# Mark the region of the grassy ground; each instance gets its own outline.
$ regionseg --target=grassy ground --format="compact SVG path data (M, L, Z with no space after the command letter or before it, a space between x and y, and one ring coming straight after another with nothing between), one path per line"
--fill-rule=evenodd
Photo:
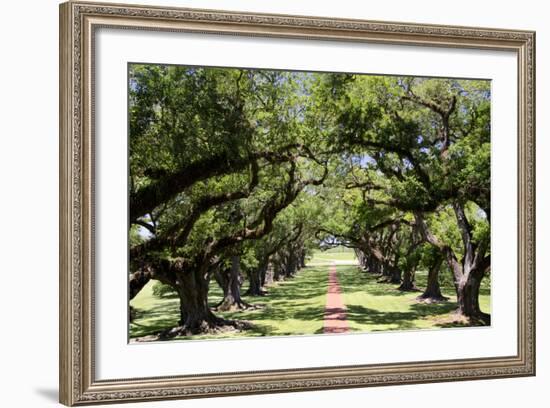
M356 261L357 259L353 251L332 251L316 251L313 256L309 263L318 264L329 264L333 262L344 261Z
M135 298L130 301L130 306L132 306L135 312L135 317L130 324L130 338L140 337L156 333L164 329L177 326L179 318L179 299L175 296L164 296L160 299L153 294L153 287L157 281L150 281L138 294Z
M252 304L261 306L260 309L231 312L216 312L217 315L230 319L248 320L254 323L255 328L239 333L225 333L221 335L212 335L192 336L193 339L240 337L244 336L248 337L282 335L294 335L318 333L322 332L324 311L327 288L327 267L309 267L299 272L295 278L284 282L276 283L268 289L270 294L260 297L245 297L246 301ZM178 301L177 297L169 296L159 299L152 294L153 282L149 282L131 302L138 314L130 326L130 338L152 334L167 327L176 326L179 315ZM213 306L221 300L222 292L214 281L209 294L209 303ZM245 285L243 292L247 290Z
M231 319L247 320L255 324L253 329L239 333L225 333L221 335L211 335L193 336L192 339L313 334L322 332L328 280L328 266L332 260L341 261L351 261L355 258L353 253L326 253L316 253L310 263L314 265L301 270L293 279L275 284L269 288L269 295L261 297L245 297L246 302L262 306L258 309L225 313L217 312L218 315ZM360 271L354 265L338 265L337 270L344 303L347 308L347 316L351 331L371 331L437 328L454 326L447 319L456 308L454 289L450 284L442 287L443 294L451 298L449 302L434 304L418 303L415 299L420 292L401 292L395 289L397 285L376 282L376 277ZM153 295L153 282L149 282L131 302L131 306L136 310L136 317L130 325L130 337L134 338L152 334L164 329L176 326L179 318L178 298L170 295L159 298ZM490 313L490 290L486 283L482 288L480 300L482 310ZM213 281L208 299L211 305L217 304L221 299L222 294L217 284ZM425 287L426 273L419 272L416 279L418 287Z
M384 283L377 283L377 276L364 273L358 273L356 267L350 266L339 266L337 270L339 281L343 295L343 301L347 308L347 317L351 331L377 331L440 328L458 326L449 322L450 314L456 310L456 296L454 288L450 285L442 285L442 293L449 298L448 302L430 304L417 302L416 297L422 292L401 292L395 288L399 285ZM490 290L486 282L481 289L480 306L484 312L490 313ZM426 272L417 272L416 281L419 288L425 287L427 276Z

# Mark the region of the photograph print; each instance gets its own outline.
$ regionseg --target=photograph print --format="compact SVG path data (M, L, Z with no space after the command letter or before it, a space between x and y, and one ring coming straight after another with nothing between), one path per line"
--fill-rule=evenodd
M263 336L342 335L380 331L463 329L491 325L491 81L485 80L190 66L132 63L128 65L129 226L128 231L128 336L130 342L248 338Z

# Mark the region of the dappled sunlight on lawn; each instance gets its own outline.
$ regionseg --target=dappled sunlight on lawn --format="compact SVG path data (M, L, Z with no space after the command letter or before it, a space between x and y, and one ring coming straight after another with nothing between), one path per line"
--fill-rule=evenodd
M378 276L361 271L356 266L338 265L336 268L349 328L353 332L461 327L463 323L451 321L450 317L456 308L454 288L448 285L442 285L442 293L451 299L446 302L429 304L417 302L416 298L421 292L404 292L397 289L398 285L377 282ZM303 268L294 278L275 283L267 288L268 292L267 296L245 297L246 301L259 307L242 311L224 312L215 312L219 316L230 319L244 320L253 323L252 329L240 332L197 335L190 337L180 337L179 339L199 339L318 334L323 332L328 284L328 265ZM153 295L153 280L131 302L135 317L130 326L130 333L132 338L154 334L164 329L176 326L179 318L179 302L177 297L169 294L159 297ZM490 312L490 297L489 288L486 284L482 289L480 301L483 310ZM215 305L222 297L221 289L215 284L211 287L209 299L211 305ZM417 272L417 286L424 287L426 280L426 273Z

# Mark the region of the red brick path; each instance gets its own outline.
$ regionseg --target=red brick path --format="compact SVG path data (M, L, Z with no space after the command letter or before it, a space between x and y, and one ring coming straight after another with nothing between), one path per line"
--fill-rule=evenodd
M331 265L329 271L329 283L325 310L324 327L324 333L345 333L349 331L348 324L346 318L346 308L342 300L341 291L337 276L336 267L335 265Z

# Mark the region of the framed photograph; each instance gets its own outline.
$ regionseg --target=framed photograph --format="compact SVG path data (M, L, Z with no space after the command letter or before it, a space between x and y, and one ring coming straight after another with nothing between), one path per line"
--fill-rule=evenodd
M73 405L527 376L535 375L535 32L528 31L280 15L70 1L60 6L60 402Z

